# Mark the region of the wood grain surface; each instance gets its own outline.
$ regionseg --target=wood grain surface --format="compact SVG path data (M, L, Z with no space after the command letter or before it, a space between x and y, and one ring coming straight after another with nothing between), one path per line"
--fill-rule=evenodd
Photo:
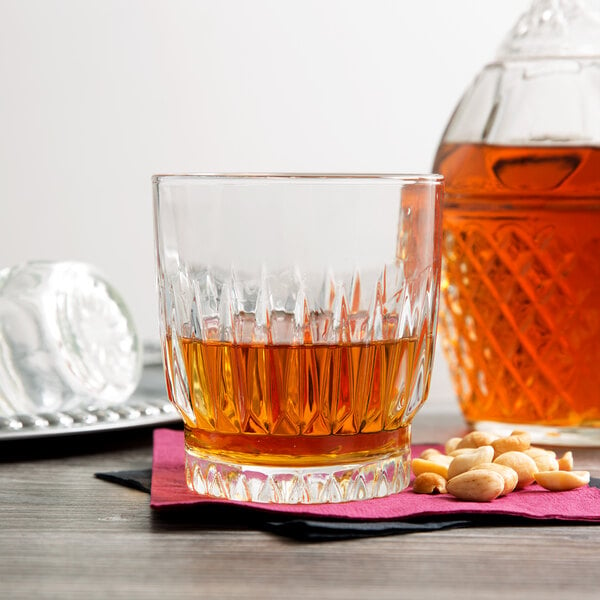
M151 512L147 494L95 479L93 472L145 468L151 466L151 430L134 430L111 434L75 436L45 441L0 444L0 598L241 598L392 599L539 598L600 598L600 525L550 525L459 529L337 542L300 543L253 529L252 524L242 522L216 526L207 518L166 519ZM415 442L436 442L464 432L464 426L454 403L435 401L418 415L414 428ZM575 452L577 466L600 476L600 450L580 449Z

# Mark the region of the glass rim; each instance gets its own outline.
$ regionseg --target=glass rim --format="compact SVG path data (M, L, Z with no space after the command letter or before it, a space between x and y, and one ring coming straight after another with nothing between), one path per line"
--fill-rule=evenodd
M157 174L152 176L152 183L157 184L163 181L188 180L217 180L229 181L254 180L258 181L279 180L314 180L337 181L343 180L358 181L387 181L408 184L422 183L424 184L439 185L444 183L444 178L441 174L433 173L425 174L405 173L371 173L299 172L251 172L247 173L241 172L231 173L203 173Z

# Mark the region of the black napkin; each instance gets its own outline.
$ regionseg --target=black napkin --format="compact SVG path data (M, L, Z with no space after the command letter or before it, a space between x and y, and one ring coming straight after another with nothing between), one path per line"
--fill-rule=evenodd
M510 517L498 515L461 514L460 518L448 519L447 515L432 516L400 521L354 521L338 519L299 518L292 514L289 519L281 518L273 519L273 515L237 505L230 505L211 512L211 526L230 527L232 522L240 523L289 538L301 541L330 541L401 534L478 526L498 526L530 524L556 524L548 521L538 521L523 517ZM94 473L97 478L149 493L151 489L152 469L144 469ZM184 511L187 516L198 515L198 506ZM589 485L600 489L600 478L592 478ZM157 513L167 520L172 517L167 510ZM569 522L574 525L585 523Z
M95 477L100 479L118 484L145 492L150 493L151 489L152 469L141 469L137 470L128 470L112 472L105 472L95 473Z

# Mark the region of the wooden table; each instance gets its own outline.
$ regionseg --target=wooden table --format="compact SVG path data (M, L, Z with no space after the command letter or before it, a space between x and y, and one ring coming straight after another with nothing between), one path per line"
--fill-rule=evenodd
M314 544L296 542L267 533L239 527L218 529L194 520L166 521L151 513L148 494L95 479L93 472L150 467L151 461L151 430L132 430L116 434L77 436L33 443L0 443L0 598L214 598L357 599L514 598L575 599L600 597L600 526L539 525L460 529ZM428 443L464 433L464 426L453 400L434 396L417 418L414 428L414 441ZM600 477L600 450L576 450L576 464Z

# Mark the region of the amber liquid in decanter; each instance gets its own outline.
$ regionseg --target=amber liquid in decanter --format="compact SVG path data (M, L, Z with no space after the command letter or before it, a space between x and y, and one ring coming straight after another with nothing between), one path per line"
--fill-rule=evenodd
M443 250L444 256L442 287L444 306L440 319L446 356L449 360L463 412L469 422L494 421L559 426L600 426L600 147L512 146L444 143L437 153L434 169L446 177Z

